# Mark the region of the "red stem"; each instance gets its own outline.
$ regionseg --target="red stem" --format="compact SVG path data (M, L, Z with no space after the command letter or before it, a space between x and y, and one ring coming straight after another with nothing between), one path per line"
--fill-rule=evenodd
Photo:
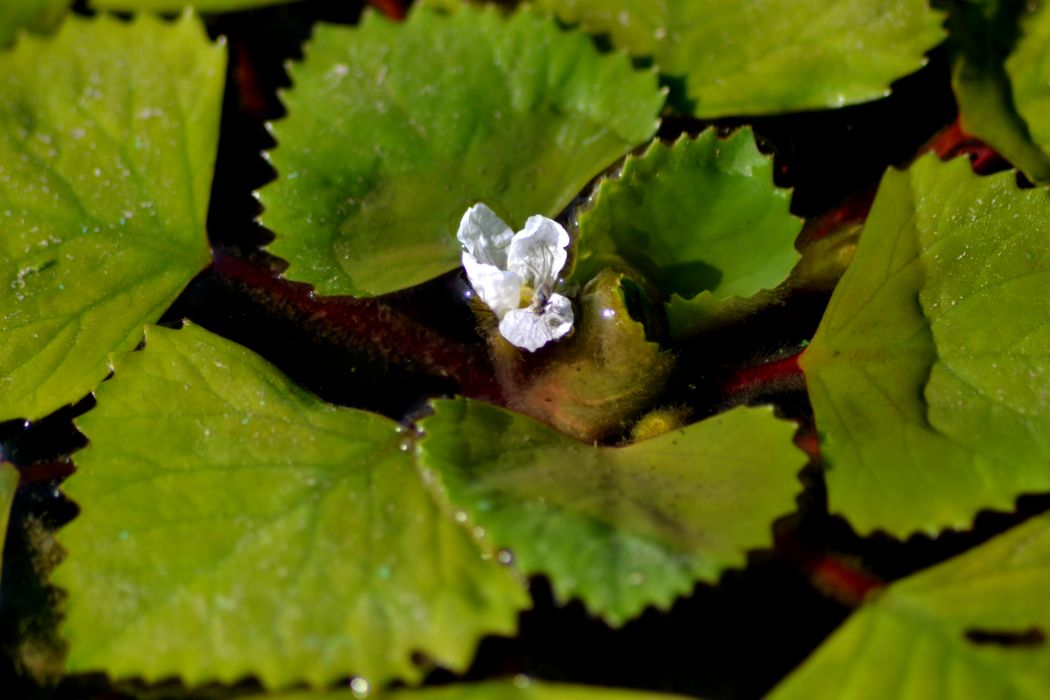
M216 253L212 269L222 278L236 284L274 312L305 326L333 335L348 345L379 356L395 364L414 368L435 376L451 377L457 382L463 395L500 404L504 401L484 346L457 343L406 315L381 298L314 297L311 286L283 279L270 269L230 256Z
M825 237L840 228L862 222L866 219L873 203L877 188L870 187L852 196L833 209L815 218L807 220L805 226L805 235L809 241L815 241Z
M976 174L986 174L997 171L1009 166L1008 162L994 149L976 137L969 134L963 130L958 117L951 125L941 131L929 142L924 150L930 150L937 154L943 161L962 155L969 155L971 162L971 166Z
M396 21L400 21L404 19L406 15L406 10L402 0L369 0L369 4L376 8L376 9L389 18Z
M767 363L738 370L731 375L722 386L722 397L739 402L746 402L749 397L769 394L788 389L804 388L805 384L805 375L800 366L799 361L804 351ZM799 420L799 429L794 437L794 443L816 463L821 460L819 438L811 422L806 420Z
M812 461L819 462L821 458L819 440L817 433L811 428L803 428L798 431L794 439L795 445L808 455Z
M267 102L259 82L257 71L252 56L243 43L239 41L234 41L231 46L231 60L233 64L233 81L236 87L241 109L248 115L256 119L263 119L267 112Z
M18 488L24 488L30 485L48 481L64 479L76 471L71 461L57 461L28 465L19 467L20 477Z
M885 582L865 570L854 562L833 553L826 553L813 558L806 567L813 583L820 589L837 600L853 607L860 605L872 592L885 586Z
M754 366L736 370L723 384L722 390L723 396L732 397L745 394L757 393L761 390L776 391L780 386L788 383L795 384L804 380L804 375L799 365L801 352L781 359Z
M826 595L850 607L858 607L873 591L883 588L886 584L882 579L868 571L861 564L859 558L819 549L798 538L798 533L794 530L779 531L776 537L776 547L779 552L797 566L807 577L815 587Z

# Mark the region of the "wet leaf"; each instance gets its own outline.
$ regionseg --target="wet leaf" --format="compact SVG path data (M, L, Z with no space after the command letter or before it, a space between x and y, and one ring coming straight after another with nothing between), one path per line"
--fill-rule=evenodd
M789 213L790 193L773 185L773 159L758 152L751 129L743 128L723 140L710 128L694 140L683 136L670 148L656 141L641 157L628 157L620 175L601 182L593 206L580 215L577 263L571 277L582 284L603 267L625 265L642 273L666 299L675 296L669 310L672 335L685 335L683 329L698 323L696 317L714 316L723 301L750 297L761 290L774 288L785 280L799 257L793 244L802 222Z
M895 583L869 601L769 696L770 700L819 699L851 700L889 698L1011 698L1036 700L1050 695L1050 657L1047 653L1047 636L1050 632L1050 610L1045 599L1050 580L1050 516L1044 515L1016 528L971 551Z
M419 445L423 464L436 472L451 498L497 547L506 548L521 571L549 576L558 599L578 598L612 624L622 624L650 605L665 608L678 596L690 591L697 581L714 582L726 568L744 566L747 551L771 545L773 520L794 510L794 495L800 490L796 475L806 461L792 443L794 424L775 419L770 408L739 408L653 439L618 448L597 447L579 442L526 417L467 399L435 401L435 415L422 422L426 435Z
M949 44L952 54L952 84L958 103L960 124L965 133L976 136L1021 170L1034 182L1050 182L1050 158L1033 142L1028 126L1015 109L1009 77L1004 68L1002 57L1012 40L1010 28L1014 18L1012 8L956 2L950 22L952 36Z
M284 97L290 116L272 125L278 146L270 155L279 179L261 191L264 224L278 234L270 250L290 262L287 277L313 284L321 295L374 295L412 286L459 266L461 248L454 235L461 216L471 203L485 202L517 231L531 214L557 215L591 178L654 133L663 98L652 72L635 71L625 55L600 55L584 34L559 30L553 22L522 10L508 17L498 9L465 7L448 16L421 6L401 25L368 12L358 28L318 25L303 62L292 68L293 87Z
M376 414L330 406L297 387L256 354L191 325L179 332L150 326L144 351L115 356L113 377L97 390L98 406L76 422L91 444L77 456L77 471L65 488L83 511L59 536L69 555L53 578L68 594L63 632L69 643L69 667L73 672L103 671L115 678L140 677L150 682L175 675L191 685L214 681L229 683L251 674L273 688L303 681L320 687L353 673L377 684L396 678L417 682L423 674L414 653L455 670L465 669L482 634L512 633L527 597L519 581L493 560L484 561L478 548L422 482L399 425Z
M198 21L188 14L172 25L147 16L129 23L103 17L95 20L70 18L52 40L28 37L0 57L0 253L0 419L41 417L86 395L108 372L107 353L132 348L142 339L142 324L156 320L211 258L204 226L216 148L225 68L225 47L209 43Z
M11 508L19 481L19 472L14 466L8 463L0 462L0 573L2 573L3 555Z
M1050 195L1044 190L1018 190L1012 172L979 178L962 158L944 164L929 154L906 171L891 171L885 176L852 263L834 294L819 330L802 359L826 462L830 509L846 516L862 534L879 528L901 537L919 529L933 534L946 527L968 527L979 508L1011 509L1017 495L1050 490L1050 447L1044 438L1050 428L1050 399L1045 379L1050 367L1047 318L1050 314L1050 278L1045 266L1050 253Z
M1022 34L1013 52L1006 61L1005 68L1010 80L1017 110L1024 119L1034 141L1042 150L1044 154L1050 153L1050 13L1041 2L1035 11L1027 16L1021 24ZM1040 180L1047 179L1044 172L1039 171Z
M838 107L888 96L892 82L919 69L925 62L924 54L943 40L942 15L930 10L927 0L668 0L664 2L637 2L633 0L538 0L538 6L554 11L561 19L596 34L608 35L614 45L640 57L652 57L668 80L682 86L681 100L695 116L706 118L780 113Z
M682 696L638 691L543 682L520 677L512 681L490 681L468 684L458 684L418 689L405 689L379 693L374 696L376 700L676 700L684 700ZM361 697L351 690L322 693L303 692L255 697L247 700L354 700Z

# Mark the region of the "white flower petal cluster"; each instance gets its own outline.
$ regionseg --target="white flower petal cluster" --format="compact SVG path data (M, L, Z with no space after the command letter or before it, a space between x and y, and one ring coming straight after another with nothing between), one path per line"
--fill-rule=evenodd
M533 216L528 219L524 229L516 233L487 206L480 203L469 208L461 220L457 236L464 248L462 260L468 278L478 296L498 316L500 334L517 347L532 351L566 335L572 327L574 317L570 299L552 291L567 258L568 234L557 222L542 216Z

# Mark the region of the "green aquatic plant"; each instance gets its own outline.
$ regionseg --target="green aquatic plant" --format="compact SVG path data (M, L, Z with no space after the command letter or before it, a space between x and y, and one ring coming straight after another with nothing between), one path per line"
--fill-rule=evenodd
M1050 99L1044 56L1050 9L1003 0L837 2L540 0L532 4L377 0L361 13L340 2L97 0L29 3L0 12L0 530L9 530L0 577L1 686L27 697L489 698L774 697L1043 697L1049 693L1043 592L1050 569L1048 417L1050 413L1050 202L1045 118ZM746 616L731 620L733 594L767 618L794 620L775 656L764 658ZM851 152L835 133L857 130L882 139L872 153ZM896 113L921 125L909 140L881 122ZM605 645L595 673L576 633Z

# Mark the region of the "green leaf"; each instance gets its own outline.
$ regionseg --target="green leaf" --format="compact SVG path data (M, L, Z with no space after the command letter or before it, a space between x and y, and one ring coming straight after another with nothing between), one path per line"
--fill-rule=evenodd
M669 308L672 330L686 327L694 315L710 316L720 303L735 298L745 298L783 283L799 258L793 243L801 228L801 221L789 213L790 193L773 185L773 159L758 152L751 129L746 127L721 140L711 128L694 140L683 136L671 148L655 141L642 157L628 157L619 176L602 181L592 207L580 215L577 262L571 278L582 284L604 267L626 264L646 276L664 297L677 296Z
M1041 2L1036 11L1025 18L1022 24L1022 36L1006 62L1005 68L1013 89L1013 95L1017 110L1024 119L1035 143L1046 153L1050 153L1050 13Z
M511 681L490 681L468 684L460 684L416 689L396 690L375 695L376 700L676 700L684 700L682 696L648 692L543 682L526 679ZM362 696L348 690L323 693L299 692L276 695L256 696L245 700L354 700Z
M838 107L887 96L891 82L919 69L925 62L924 54L943 40L942 15L930 10L927 0L666 0L662 2L640 2L636 0L536 0L540 7L554 11L564 21L610 37L613 44L639 57L652 57L669 80L682 84L689 109L701 118L769 114Z
M177 675L188 683L233 682L251 673L273 688L303 681L319 687L353 673L378 684L396 678L417 682L424 671L412 659L414 652L455 670L464 670L481 635L514 632L517 612L528 603L522 584L505 568L486 559L421 480L399 425L376 414L330 406L300 389L254 353L191 325L179 332L150 326L145 351L115 356L114 378L99 386L96 407L76 422L89 441L65 490L83 511L59 536L70 556L56 571L55 582L69 592L63 631L69 643L69 668L75 672L104 671L116 678L136 676L151 681Z
M1046 636L1050 629L1050 608L1046 604L1046 592L1050 584L1050 516L1040 516L966 553L890 586L855 613L824 645L769 696L770 700L819 699L851 700L891 698L940 698L946 700L969 698L1009 698L1036 700L1050 696L1050 656L1046 651Z
M607 448L583 444L522 415L466 399L435 401L435 415L422 422L426 434L419 447L423 463L438 474L454 504L461 507L496 545L510 550L518 567L528 574L547 574L557 596L563 600L577 597L612 624L621 624L651 605L667 607L676 596L689 592L697 581L715 581L727 568L745 565L746 551L771 545L773 520L794 510L794 495L800 490L796 475L806 461L792 443L794 424L774 419L771 409L741 407L689 427L625 447Z
M1044 190L1018 190L1012 172L978 178L963 158L944 164L930 154L905 171L892 171L886 174L852 263L832 297L821 326L802 359L826 462L830 509L845 515L862 534L879 528L896 535L968 526L979 508L1011 509L1017 495L1050 490L1050 447L1043 438L1050 429L1050 396L1043 389L1050 366L1050 326L1050 278L1045 268L1050 251L1050 195Z
M0 275L0 420L18 417L36 419L86 395L108 372L107 353L132 348L142 340L142 324L156 320L211 258L204 227L217 140L225 70L225 46L210 44L196 19L187 15L173 25L147 16L129 23L103 17L92 21L71 17L53 40L28 37L0 58Z
M0 48L12 41L20 30L26 29L34 31L45 32L55 28L71 4L71 0L10 0L0 3Z
M997 6L987 7L963 2L956 5L951 20L952 84L958 104L960 125L966 133L977 137L996 150L1034 182L1050 182L1050 158L1033 142L1027 125L1015 108L1011 86L1001 56L1009 42L1007 26L1014 17Z
M10 512L20 478L18 470L12 464L0 462L0 571L2 569L4 545L9 523Z
M402 25L394 23L368 12L358 28L319 25L302 64L292 67L293 89L284 96L290 116L272 126L279 147L270 154L279 179L259 193L266 209L261 221L278 235L270 250L290 262L288 278L312 283L320 294L375 295L414 285L459 266L461 247L454 236L460 218L469 205L482 200L517 229L533 214L557 215L595 175L654 133L664 97L652 72L636 72L625 55L600 55L584 34L559 30L553 22L522 10L507 18L498 9L465 7L450 16L418 7Z
M89 0L95 8L122 11L138 11L175 12L187 7L191 7L201 12L225 12L249 9L279 4L288 4L300 0Z

